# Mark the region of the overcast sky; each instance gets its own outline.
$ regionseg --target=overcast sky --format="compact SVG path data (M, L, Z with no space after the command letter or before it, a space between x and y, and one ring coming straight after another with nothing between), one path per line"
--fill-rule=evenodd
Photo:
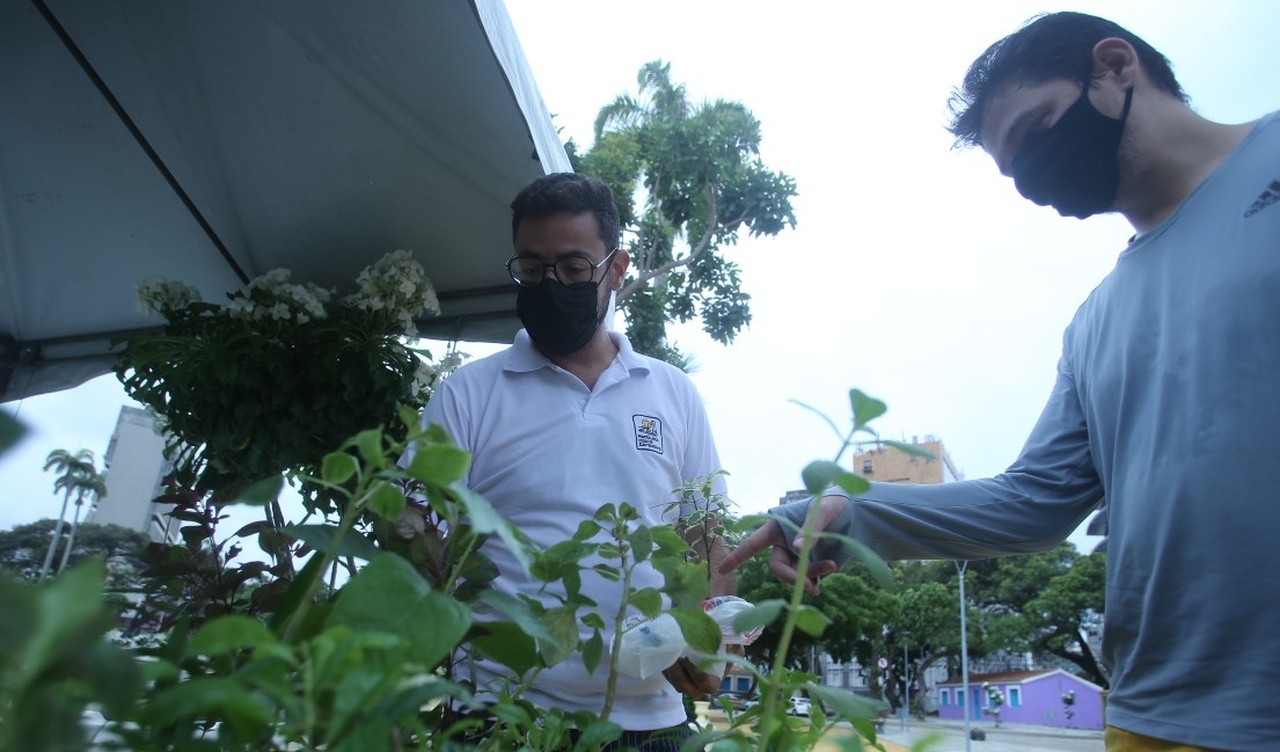
M848 390L854 386L888 402L889 412L877 425L885 438L939 437L966 478L997 474L1012 461L1041 409L1053 380L1063 330L1077 307L1111 267L1132 231L1120 217L1070 220L1024 201L982 152L951 150L945 100L974 57L1033 14L1063 8L1030 2L935 3L717 2L508 0L508 9L544 100L565 136L589 146L595 112L620 92L635 90L635 74L646 61L664 59L692 97L740 100L762 121L764 161L798 181L797 228L770 239L745 240L729 252L742 268L742 286L752 297L753 324L726 348L689 326L675 330L677 343L698 359L693 379L704 397L733 495L744 511L762 511L799 483L799 471L809 460L833 457L837 443L825 424L789 400L815 405L845 424ZM1220 122L1245 122L1280 107L1280 4L1269 0L1122 2L1077 2L1071 9L1107 15L1167 54L1198 112ZM56 448L90 448L101 458L125 397L109 375L70 391L5 405L34 430L19 448L0 460L0 529L58 513L51 475L39 471L46 453Z

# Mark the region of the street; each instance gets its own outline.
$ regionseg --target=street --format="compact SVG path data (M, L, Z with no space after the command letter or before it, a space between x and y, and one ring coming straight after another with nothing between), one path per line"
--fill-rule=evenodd
M908 730L902 732L900 719L889 719L880 739L909 748L918 741L932 735L939 740L927 748L930 752L1102 752L1104 748L1103 732L1004 723L998 729L989 723L973 724L973 728L981 728L986 734L985 741L971 740L966 750L963 723L947 721L943 722L931 718L923 722L913 719Z

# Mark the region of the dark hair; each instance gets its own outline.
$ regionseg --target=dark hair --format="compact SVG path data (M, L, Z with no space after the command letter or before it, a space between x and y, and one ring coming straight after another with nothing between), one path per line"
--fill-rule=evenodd
M1117 24L1102 18L1076 12L1063 12L1033 17L1014 33L994 43L971 64L961 88L953 91L948 104L953 117L948 129L955 137L957 146L981 146L983 122L990 101L1006 84L1015 80L1028 85L1035 85L1062 78L1082 82L1088 82L1092 75L1092 50L1098 42L1108 38L1120 38L1132 45L1137 52L1140 64L1157 88L1185 102L1189 99L1175 78L1168 59L1143 40Z
M522 189L512 202L512 233L514 238L520 222L526 218L540 218L562 213L576 214L589 211L596 217L600 237L606 246L606 250L611 251L619 247L620 239L620 222L618 210L611 190L604 182L592 177L576 173L563 172L550 174L537 179Z

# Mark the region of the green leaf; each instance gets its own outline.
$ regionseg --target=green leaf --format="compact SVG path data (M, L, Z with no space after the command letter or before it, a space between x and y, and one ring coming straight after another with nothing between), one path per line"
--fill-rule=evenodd
M764 627L774 622L782 612L786 605L786 601L779 599L769 599L757 603L753 607L738 614L733 621L733 628L738 634L742 634L758 627Z
M109 717L120 717L130 712L136 700L143 691L144 685L139 661L115 645L103 640L89 647L88 652L77 657L80 664L74 669L88 683Z
M820 460L809 463L802 472L802 479L806 492L815 497L820 497L826 489L831 486L844 470L835 462Z
M575 611L568 607L559 607L553 609L549 609L543 617L543 621L550 633L554 636L554 640L541 646L544 664L549 667L562 661L570 655L576 649L579 639L579 635Z
M629 534L629 541L632 548L632 555L637 563L645 561L653 550L654 544L649 528L645 526L639 526Z
M11 578L0 573L0 603L5 604L0 610L0 667L13 660L24 660L24 648L28 640L38 632L37 596L38 592L34 586Z
M261 701L261 696L247 691L246 687L231 679L218 677L198 677L157 691L141 706L140 714L144 724L157 727L166 726L191 718L221 714L242 738L252 737L269 726L274 715L271 707Z
M600 662L603 652L604 645L602 636L599 631L595 631L582 647L582 658L584 666L589 674L594 673Z
M595 536L601 529L598 523L590 519L585 519L580 522L577 530L571 539L580 542L584 542L589 540Z
M856 732L875 748L877 738L876 731L876 724L874 720L870 718L854 718L849 721Z
M496 533L508 548L525 573L529 572L530 558L528 553L519 541L511 525L497 513L486 498L460 485L455 485L452 489L462 503L474 531L481 534Z
M651 537L658 548L664 555L672 556L679 555L692 550L686 541L671 527L667 525L661 525L650 528Z
M583 729L577 745L573 749L591 750L611 748L611 743L619 739L623 732L622 728L607 720L597 719L591 719Z
M803 686L811 697L816 696L821 702L824 707L831 711L842 720L867 719L874 718L879 711L888 707L885 703L856 695L849 691L838 688L807 683Z
M237 649L277 644L278 640L264 624L256 619L241 615L228 615L211 620L201 627L193 637L187 647L187 656L203 655L216 656L231 652Z
M539 664L538 650L533 638L517 625L509 622L486 622L481 628L485 631L471 640L472 646L486 657L508 667L518 676L524 674Z
M662 608L662 600L660 592L654 588L650 587L646 587L634 592L629 599L629 603L642 613L645 617L650 618L656 615Z
M289 586L281 598L280 603L272 616L270 624L272 630L280 634L288 625L296 611L309 605L306 600L311 591L311 586L321 574L323 559L321 555L313 554ZM187 632L176 627L171 633L168 646L180 645ZM179 653L169 659L176 662L183 654ZM178 626L185 627L185 621L180 621ZM284 532L288 533L288 527Z
M420 481L443 488L446 488L464 479L470 463L470 454L450 443L433 443L419 447L407 469L408 473Z
M242 491L226 504L228 505L239 504L255 506L263 506L277 499L284 485L284 479L282 475L275 475L255 483Z
M408 430L411 438L415 436L416 432L420 430L421 420L421 416L420 411L408 405L402 404L397 404L397 412L401 422Z
M323 747L332 750L345 735L350 742L352 724L359 724L354 735L360 735L362 730L370 726L379 727L387 723L388 719L372 717L367 713L369 705L373 704L387 687L385 683L389 673L366 665L354 665L332 686L333 700L328 719L328 732L325 736Z
M390 463L383 449L383 433L381 428L376 428L363 431L357 434L353 440L366 464L376 468L386 468Z
M862 429L871 421L885 413L887 408L884 402L870 397L858 389L852 389L849 394L850 403L854 418L854 430Z
M406 506L406 498L401 488L391 483L381 481L376 483L370 491L367 500L367 507L384 520L395 523Z
M478 601L491 607L497 612L520 627L522 631L540 642L551 642L559 639L530 609L530 607L518 599L502 592L490 589L482 592L478 597Z
M471 613L466 606L431 588L427 582L404 558L391 554L382 554L375 557L342 588L329 618L329 625L346 625L358 632L363 630L376 631L395 635L403 639L412 657L424 666L433 667L458 646L471 623Z
M721 641L722 633L720 627L704 612L700 610L674 609L669 612L679 625L683 636L690 647L699 652L710 654L715 653L719 648Z
M337 550L333 551L335 538L339 528L331 525L311 524L309 525L290 525L280 529L283 534L302 541L317 551L326 552L334 552L337 556L350 556L370 560L383 553L372 541L355 531L348 531L338 543Z
M23 657L17 680L5 683L19 687L42 672L50 665L62 659L68 650L78 650L86 631L99 635L109 627L112 619L103 606L102 589L105 578L105 567L100 560L92 559L74 567L36 589L37 629L23 649Z
M25 433L26 429L20 422L5 411L0 411L0 455L2 455L10 448L15 445L18 441Z
M895 590L896 586L891 572L884 560L864 544L850 537L839 534L827 532L818 533L819 539L832 538L840 542L851 552L853 556L866 566L876 584L886 590Z
M814 607L809 605L801 605L796 614L796 627L815 637L820 637L828 625L832 623L830 618Z
M358 463L355 457L344 451L328 453L322 460L321 475L322 479L330 484L340 485L346 483L358 470Z
M834 479L834 484L852 496L857 496L867 492L871 487L869 482L865 478L847 470L842 470Z

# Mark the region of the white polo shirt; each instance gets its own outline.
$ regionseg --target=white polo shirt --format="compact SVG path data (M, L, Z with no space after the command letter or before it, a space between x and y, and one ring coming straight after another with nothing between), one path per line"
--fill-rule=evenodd
M590 390L575 376L546 359L522 330L510 349L465 366L443 382L424 410L423 421L443 426L459 446L473 454L466 485L486 497L503 516L542 548L566 540L605 503L631 503L647 526L662 523L662 508L674 498L672 491L685 482L721 470L700 395L684 373L670 364L634 353L624 335L609 332L620 352ZM629 731L670 727L685 720L681 697L660 674L645 681L621 676L611 720ZM541 673L525 697L539 706L599 712L603 706L609 657L607 652L595 674L588 674L577 655ZM483 549L501 571L494 588L508 594L536 594L543 584L524 574L506 547L495 536ZM620 585L587 572L582 576L582 593L597 602L604 622L611 626L621 598ZM635 567L633 587L662 587L662 576L646 563ZM510 676L510 671L497 663L478 662L479 685ZM717 478L718 491L724 492L723 478ZM604 634L607 648L612 635Z

